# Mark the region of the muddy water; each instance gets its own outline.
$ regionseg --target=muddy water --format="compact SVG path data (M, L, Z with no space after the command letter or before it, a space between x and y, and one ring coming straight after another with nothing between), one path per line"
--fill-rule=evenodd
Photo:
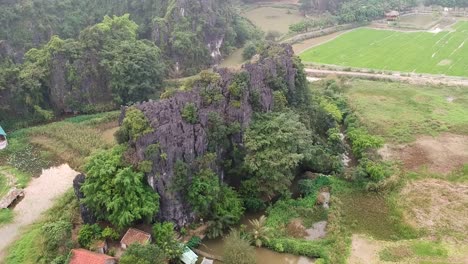
M255 248L256 254L256 263L259 264L307 264L314 263L314 259L306 257L289 254L282 253L278 253L268 249L264 248ZM214 255L221 256L223 255L224 240L221 237L216 239L207 239L203 241L199 248L201 250ZM241 225L246 225L249 229L249 219L256 219L260 217L263 213L258 213L254 214L247 214L241 221ZM203 260L203 256L199 258L199 264ZM214 264L220 264L223 262L215 261Z
M259 264L305 264L314 263L314 260L306 257L299 256L288 254L279 253L263 248L256 248L256 263ZM204 251L214 255L223 256L223 250L224 242L221 237L217 239L203 241L199 248ZM214 264L221 264L222 262L215 261Z

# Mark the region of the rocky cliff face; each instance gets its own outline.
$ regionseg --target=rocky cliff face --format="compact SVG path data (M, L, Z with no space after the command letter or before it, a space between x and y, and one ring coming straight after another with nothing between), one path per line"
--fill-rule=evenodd
M213 111L227 124L238 122L241 130L229 136L229 141L233 144L242 147L243 134L251 122L254 111L268 112L272 110L274 102L273 95L273 88L270 84L272 79L279 77L283 80L289 93L295 93L295 83L297 72L293 58L293 52L290 46L285 45L280 47L275 46L265 52L265 56L260 57L257 62L244 65L241 72L232 72L226 69L221 69L214 71L219 74L218 80L208 82L202 79L195 82L191 90L186 92L178 92L168 99L137 104L136 107L142 111L149 121L154 131L139 138L133 145L136 157L140 161L151 159L153 163L151 172L147 174L148 183L160 196L160 206L159 219L174 222L181 226L194 221L194 216L191 209L184 200L182 193L174 192L171 188L174 181L174 165L179 160L184 162L190 166L194 166L197 158L202 156L208 152L209 136L209 116ZM188 104L194 104L198 112L197 122L190 123L185 120L181 113ZM232 84L241 73L246 77L248 86L239 94L233 91ZM160 155L149 157L146 151L151 144L159 144ZM224 172L221 167L215 163L213 167L223 181ZM217 161L225 159L223 151L216 151ZM125 109L122 109L122 118L125 114ZM209 98L218 98L213 101Z
M91 51L86 51L77 59L73 59L70 55L61 53L54 54L51 60L49 95L51 105L57 112L71 112L75 111L86 112L86 108L91 108L104 107L107 105L112 105L112 94L108 78L109 74L104 67L100 65L100 61L99 56Z
M151 28L151 38L164 52L171 60L172 64L172 75L190 75L204 67L219 63L223 56L222 51L224 46L234 44L226 42L227 35L233 32L232 26L235 14L231 5L230 1L206 0L170 0L165 7L165 14L161 17L156 18Z

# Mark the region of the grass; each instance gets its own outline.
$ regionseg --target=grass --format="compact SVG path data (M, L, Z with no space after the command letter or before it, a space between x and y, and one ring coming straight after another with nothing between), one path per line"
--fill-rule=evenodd
M54 206L46 212L41 220L23 230L22 234L18 240L16 241L7 249L6 254L5 264L14 264L18 263L27 264L31 264L50 263L50 260L45 260L43 256L51 254L51 252L45 252L48 250L43 246L42 227L44 224L62 220L72 223L76 223L78 218L78 203L72 189L57 200Z
M9 209L0 209L0 226L6 224L7 224L13 221L14 215L13 211L12 211Z
M460 22L452 27L456 30L452 32L446 31L438 33L420 32L402 32L361 28L342 35L331 41L306 51L299 56L306 62L312 62L364 68L410 72L438 74L457 76L468 76L468 22Z
M83 163L85 158L98 149L107 148L112 145L109 141L103 138L103 130L110 129L105 124L114 122L118 119L119 112L109 112L100 114L79 116L66 119L62 121L35 127L27 128L16 131L9 135L9 144L8 148L0 153L0 165L7 165L10 167L16 168L18 173L21 172L31 175L38 175L42 170L60 162L68 162L72 168L78 169Z
M437 261L439 260L448 258L449 254L448 250L445 246L438 242L424 241L409 241L398 244L400 245L389 246L380 251L379 254L380 259L384 261L395 262L401 262L405 260L422 259L428 259L437 260L436 264L441 262ZM420 264L422 262L416 261Z
M438 86L421 86L402 83L355 80L350 83L350 88L345 92L350 106L372 133L383 136L387 141L398 142L410 142L414 140L416 135L436 135L445 131L461 134L468 134L468 94L468 90L462 88ZM452 102L448 102L447 98L454 98Z
M294 9L290 9L274 7L260 7L253 9L249 10L244 13L243 12L243 16L250 20L253 24L265 32L272 31L276 31L282 34L288 33L290 24L291 25L302 21L306 18L300 14L298 10Z

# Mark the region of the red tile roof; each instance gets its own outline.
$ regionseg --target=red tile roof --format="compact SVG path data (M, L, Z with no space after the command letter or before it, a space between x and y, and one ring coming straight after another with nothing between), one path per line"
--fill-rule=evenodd
M152 236L148 233L137 229L131 228L126 232L126 233L121 240L121 244L122 243L126 245L129 245L133 243L145 244L146 243L150 241L151 237Z
M116 259L112 257L104 254L95 253L84 249L73 249L72 252L72 256L70 261L69 264L105 264L109 263L108 261Z

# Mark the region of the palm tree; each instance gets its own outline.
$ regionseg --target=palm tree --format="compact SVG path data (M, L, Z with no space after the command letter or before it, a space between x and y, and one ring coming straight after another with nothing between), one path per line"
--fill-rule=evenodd
M252 240L257 247L261 247L265 241L269 241L269 235L270 231L269 227L265 226L267 218L263 215L258 219L249 220L249 221L252 227L250 232L252 237Z

